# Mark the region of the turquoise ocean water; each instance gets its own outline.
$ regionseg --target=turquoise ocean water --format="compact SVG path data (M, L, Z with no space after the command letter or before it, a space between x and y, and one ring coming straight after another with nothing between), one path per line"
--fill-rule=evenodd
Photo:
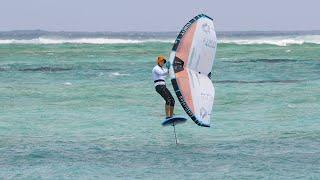
M0 33L0 179L175 179L320 179L320 33L314 32L236 32L218 33L219 42L212 77L216 92L211 128L198 127L190 118L185 124L177 126L177 133L180 144L176 147L172 127L162 127L160 123L164 117L164 101L154 90L151 74L157 56L161 54L168 56L177 33L80 33L29 31ZM186 116L177 99L176 100L176 114ZM173 92L168 80L169 89Z

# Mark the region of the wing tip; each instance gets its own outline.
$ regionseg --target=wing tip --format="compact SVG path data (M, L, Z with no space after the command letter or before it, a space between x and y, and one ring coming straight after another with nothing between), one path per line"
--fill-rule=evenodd
M210 124L208 124L204 123L194 116L190 118L199 126L206 127L211 127Z

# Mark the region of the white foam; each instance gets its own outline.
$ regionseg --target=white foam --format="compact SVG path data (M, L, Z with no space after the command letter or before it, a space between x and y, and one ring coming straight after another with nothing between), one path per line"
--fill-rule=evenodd
M38 37L40 38L30 39L29 40L23 39L0 39L0 44L63 44L67 43L74 44L135 44L140 43L157 42L168 43L172 43L175 41L172 39L147 39L143 40L129 39L125 39L105 38L82 38L72 39L60 38L62 39L56 38L50 38Z
M173 39L147 39L149 40L144 40L144 42L155 42L170 43L174 43L175 40Z
M305 43L306 42L302 40L284 39L277 40L259 39L242 39L238 40L222 40L221 43L232 44L247 45L251 45L258 44L256 45L265 44L281 46L293 45L294 44L301 45Z
M58 38L40 37L33 39L0 39L0 44L62 44L66 43L75 44L133 44L158 42L161 43L174 43L174 39L166 38L168 39L131 39L109 38L75 38L71 39L65 38ZM220 39L218 38L218 43L225 44L252 45L256 45L265 44L280 46L297 45L301 45L306 43L315 44L320 44L320 35L304 35L302 36L287 36L255 37L249 37L245 38L239 37L225 37Z
M273 37L266 37L246 38L229 38L221 39L219 43L232 44L247 45L262 44L266 44L280 46L297 45L301 45L307 43L316 44L320 44L320 35L308 35L306 36L302 36L288 37L283 36Z
M128 76L130 74L123 74L118 72L114 72L109 75L114 76Z
M70 86L73 84L70 82L66 82L64 83L63 84L63 85Z
M297 107L293 104L288 104L287 106L290 108L294 108Z

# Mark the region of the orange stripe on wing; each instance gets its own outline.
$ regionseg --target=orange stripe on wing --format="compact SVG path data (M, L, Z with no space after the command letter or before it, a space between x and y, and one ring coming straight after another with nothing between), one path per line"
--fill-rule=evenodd
M190 84L190 79L189 74L186 68L185 67L186 67L188 63L188 59L193 39L194 34L196 29L197 23L193 23L195 24L191 25L180 41L180 43L176 51L176 56L182 60L183 62L184 60L184 70L177 73L176 74L176 79L180 90L189 108L194 112L194 105L193 105L191 89Z

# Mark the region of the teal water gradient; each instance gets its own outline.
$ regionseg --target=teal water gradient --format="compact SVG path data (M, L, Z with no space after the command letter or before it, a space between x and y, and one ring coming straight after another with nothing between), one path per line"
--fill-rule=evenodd
M320 178L320 79L320 46L315 44L291 45L287 46L219 44L213 74L213 80L216 91L211 128L199 127L189 119L186 123L176 127L180 144L176 147L172 127L161 127L160 123L164 116L164 102L154 90L151 78L151 70L154 65L155 57L160 54L168 55L172 43L151 42L134 44L57 44L53 45L33 44L0 44L0 179L47 179L106 179L219 179L223 178L232 179L316 179ZM186 115L176 98L176 115Z

